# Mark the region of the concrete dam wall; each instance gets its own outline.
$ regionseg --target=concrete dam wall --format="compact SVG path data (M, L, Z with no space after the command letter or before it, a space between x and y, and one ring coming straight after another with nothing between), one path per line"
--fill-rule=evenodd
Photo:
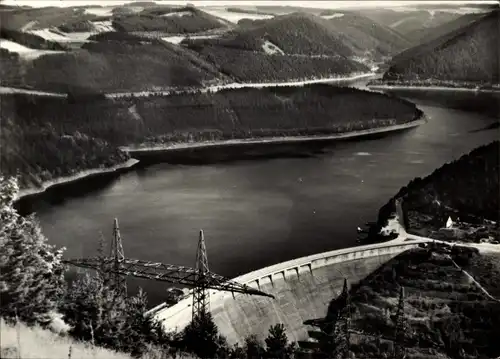
M245 284L275 296L276 299L238 294L215 291L210 291L210 310L221 334L225 336L230 344L241 343L246 337L254 333L261 341L266 337L270 326L279 323L285 324L289 339L295 341L308 339L308 330L312 329L302 323L309 319L323 318L326 314L329 303L335 297L339 295L343 285L344 278L347 278L349 286L362 280L386 262L402 252L428 241L420 240L416 241L392 243L387 242L327 252L300 258L268 267L237 277L234 281ZM167 330L182 330L191 320L192 296L188 296L170 308L155 307L151 311L157 319L161 320Z

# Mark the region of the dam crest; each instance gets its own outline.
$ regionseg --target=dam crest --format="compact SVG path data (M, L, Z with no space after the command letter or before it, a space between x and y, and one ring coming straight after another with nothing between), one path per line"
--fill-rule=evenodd
M295 259L270 266L237 277L232 280L273 295L275 299L210 290L210 311L221 334L226 337L229 344L242 343L247 336L254 334L260 341L266 337L270 326L280 323L284 324L289 339L293 341L307 340L309 327L303 323L307 320L325 317L330 301L341 293L345 277L350 287L359 282L395 256L429 240L421 240L403 241L399 239L391 241L325 252ZM188 295L170 308L163 304L150 310L156 319L160 320L167 331L181 330L191 321L192 309L192 295Z

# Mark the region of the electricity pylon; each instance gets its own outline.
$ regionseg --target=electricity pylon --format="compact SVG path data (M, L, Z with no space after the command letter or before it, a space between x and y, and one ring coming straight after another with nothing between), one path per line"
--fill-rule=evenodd
M336 356L338 358L349 358L350 338L350 316L351 312L350 299L347 283L347 279L344 279L344 283L343 290L339 298L339 304L341 305L338 316L336 330L337 345Z
M402 359L406 358L406 352L404 343L405 341L405 333L406 327L404 311L404 287L401 285L398 304L395 321L396 321L395 331L394 338L394 348L393 359Z
M207 313L209 309L209 289L252 295L269 297L274 299L274 296L240 283L232 281L225 277L209 271L203 231L200 232L197 255L196 268L126 258L124 254L118 223L115 218L113 234L113 240L111 245L110 256L106 258L98 257L63 260L64 263L84 268L94 269L99 271L103 269L112 275L110 284L121 290L126 290L125 276L131 276L146 279L166 282L194 287L193 294L193 317Z
M114 220L113 232L113 236L110 248L110 253L109 258L113 258L112 267L112 272L111 285L116 292L117 293L126 296L127 291L126 278L119 274L121 266L125 259L125 257L117 217Z
M203 316L209 311L209 291L207 285L207 274L209 273L208 262L203 230L200 230L199 235L199 239L196 257L196 263L195 267L196 273L196 280L198 284L193 290L192 319Z
M349 357L350 341L350 313L351 315L350 298L347 283L347 279L345 278L342 292L337 298L331 301L325 318L309 320L305 321L304 324L319 328L321 331L309 331L309 335L318 341L313 346L316 352L314 356L318 358L339 359L344 359ZM311 342L301 342L307 346L311 346Z

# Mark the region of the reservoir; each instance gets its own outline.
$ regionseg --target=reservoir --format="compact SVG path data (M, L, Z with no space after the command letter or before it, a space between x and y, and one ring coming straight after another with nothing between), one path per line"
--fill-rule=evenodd
M95 256L101 232L107 240L111 240L113 217L119 220L125 255L131 258L188 266L194 266L199 229L204 229L210 269L224 276L233 277L259 268L302 256L356 245L356 227L375 220L379 209L403 186L416 177L424 177L445 163L458 158L476 147L498 139L498 128L485 129L495 122L490 105L485 105L488 111L467 108L467 113L446 101L431 102L440 96L413 95L408 91L402 96L415 102L429 118L428 122L416 128L374 139L335 142L307 156L288 156L203 164L159 163L137 168L100 184L99 188L56 200L53 195L40 196L32 205L51 244L67 247L66 257ZM130 286L141 285L147 292L152 305L160 303L167 285L130 279ZM481 95L461 94L473 101ZM448 93L444 97L453 99L453 93Z

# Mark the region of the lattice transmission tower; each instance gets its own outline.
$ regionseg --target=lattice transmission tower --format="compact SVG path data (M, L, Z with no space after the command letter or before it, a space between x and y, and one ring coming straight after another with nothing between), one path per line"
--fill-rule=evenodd
M306 341L299 342L299 345L305 349L313 350L319 358L338 359L344 359L349 357L350 341L350 336L351 330L350 326L351 316L351 306L346 277L344 281L343 289L339 296L330 302L325 318L308 320L303 323L320 329L320 331L309 331L309 335L312 339L316 339L316 342Z
M404 309L404 287L401 285L398 304L395 321L396 319L396 323L394 337L394 348L393 359L402 359L406 358L405 339L405 335L407 327L406 325Z
M340 359L349 358L350 340L350 332L351 310L350 297L347 283L347 279L345 278L342 292L339 298L339 302L340 306L338 316L336 330L337 345L336 352L336 358Z
M207 274L210 272L208 266L208 260L207 256L203 230L200 230L199 235L199 239L197 251L195 268L196 272L196 280L198 284L193 290L192 316L193 320L199 316L204 316L209 310L209 290L207 280L208 279Z
M110 279L110 285L126 294L126 276L166 282L193 287L193 319L208 312L209 308L209 290L230 291L233 295L237 293L275 298L274 296L240 283L235 282L225 277L209 271L203 230L200 233L195 268L134 259L125 257L117 219L114 222L113 237L109 257L104 258L100 257L73 259L63 260L64 263L100 271L105 270L107 275Z
M120 270L125 258L119 227L118 220L116 217L114 220L113 233L113 237L111 242L109 259L110 258L114 259L112 264L113 268L112 272L112 278L111 284L113 288L117 293L121 294L126 295L127 293L126 277L120 275Z

